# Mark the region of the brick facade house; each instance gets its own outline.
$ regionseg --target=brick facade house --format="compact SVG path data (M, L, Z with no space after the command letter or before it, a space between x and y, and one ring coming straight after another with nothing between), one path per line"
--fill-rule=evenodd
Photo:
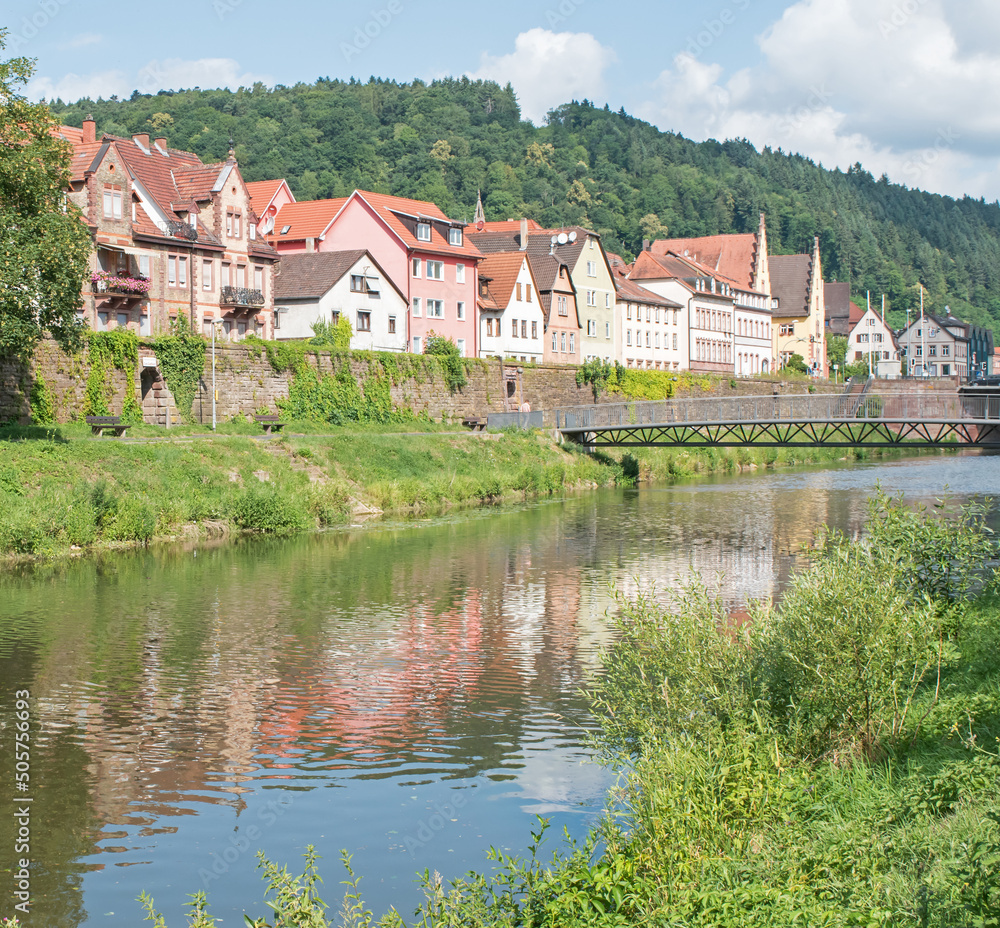
M161 334L183 316L191 330L208 334L217 321L221 337L236 338L252 333L266 339L273 337L274 266L279 256L257 233L257 219L233 152L225 162L204 165L196 154L169 148L167 139L138 134L129 139L108 135L97 138L94 120L87 118L80 129L62 126L59 133L73 145L69 199L80 207L94 239L90 277L84 282L82 317L96 331L127 327L141 335Z

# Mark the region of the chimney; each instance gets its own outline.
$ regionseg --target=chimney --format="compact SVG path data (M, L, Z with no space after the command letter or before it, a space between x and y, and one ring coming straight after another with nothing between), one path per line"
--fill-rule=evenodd
M84 119L82 125L84 143L94 143L96 140L96 124L92 115L88 114Z
M314 253L316 249L315 248L315 239L311 237L306 237L306 253Z
M167 151L167 139L164 137L159 137L155 139L155 143L156 147L160 149L165 155Z
M522 218L520 226L520 251L524 252L527 250L528 240L528 222L527 218Z
M643 239L642 252L649 252L651 248L651 244L649 239Z
M145 149L149 150L150 140L148 133L143 133L141 134L133 134L133 140Z

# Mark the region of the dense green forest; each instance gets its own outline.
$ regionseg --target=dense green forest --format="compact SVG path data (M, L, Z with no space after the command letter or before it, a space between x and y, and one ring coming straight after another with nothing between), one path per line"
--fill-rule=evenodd
M645 238L756 231L759 211L766 212L772 254L811 251L812 236L820 234L825 278L850 281L856 296L886 294L896 326L919 304L918 281L928 289L928 311L942 312L947 303L958 317L1000 330L1000 203L930 194L875 178L858 163L846 172L826 170L809 159L766 147L759 152L745 140L694 142L619 112L575 100L552 111L544 128L523 121L513 87L462 78L404 84L382 80L341 82L322 78L311 84L226 90L192 90L51 105L58 120L79 127L85 114L93 113L100 131L121 135L143 131L166 136L172 147L192 150L208 161L224 159L232 136L246 180L285 177L299 200L345 195L357 187L434 201L453 218L471 218L480 188L489 219L531 216L547 226L577 223L599 230L609 248L633 257Z

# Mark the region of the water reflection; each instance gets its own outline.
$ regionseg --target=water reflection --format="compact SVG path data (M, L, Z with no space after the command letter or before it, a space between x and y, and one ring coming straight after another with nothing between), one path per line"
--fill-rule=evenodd
M290 866L310 841L326 856L327 887L337 895L337 851L350 848L375 909L416 901L411 874L425 867L453 876L482 863L486 846L524 848L532 814L546 814L580 834L601 802L609 774L588 763L583 739L589 721L581 691L610 635L605 613L614 603L612 590L674 586L695 572L718 584L730 604L772 594L787 577L819 522L857 530L874 480L931 498L945 486L979 493L1000 486L999 458L934 458L895 465L780 474L611 493L285 542L252 542L201 550L166 549L44 568L0 578L0 693L8 738L15 689L31 689L35 724L32 767L36 827L32 843L34 912L25 923L38 926L135 925L139 891L152 889L171 924L180 924L184 894L206 887L217 914L235 923L246 908L263 915L253 853L259 848ZM5 868L13 844L8 817L0 817L0 860ZM12 783L11 751L0 752L0 782Z

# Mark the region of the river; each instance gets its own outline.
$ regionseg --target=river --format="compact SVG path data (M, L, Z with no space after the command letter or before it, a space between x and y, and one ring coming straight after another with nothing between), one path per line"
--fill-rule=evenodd
M242 913L264 914L257 850L297 873L307 843L321 853L326 901L336 908L343 892L339 850L348 849L368 903L378 914L394 904L408 917L421 897L414 875L425 868L449 879L483 866L489 846L522 854L537 814L553 819L551 850L563 828L580 837L595 820L612 775L590 761L584 741L590 720L580 691L597 666L600 648L610 641L607 611L614 608L613 590L666 589L699 572L734 605L779 591L819 523L855 532L875 484L929 504L947 487L961 497L1000 491L1000 458L970 454L828 469L801 469L585 495L403 522L384 522L314 537L120 553L25 570L0 576L0 875L0 916L14 914L13 871L22 855L30 860L31 927L134 926L141 922L138 893L148 889L175 928L188 894L204 889L222 926L242 925ZM31 737L27 789L15 793L14 710L18 690L30 693ZM29 812L30 849L15 855L14 804Z

